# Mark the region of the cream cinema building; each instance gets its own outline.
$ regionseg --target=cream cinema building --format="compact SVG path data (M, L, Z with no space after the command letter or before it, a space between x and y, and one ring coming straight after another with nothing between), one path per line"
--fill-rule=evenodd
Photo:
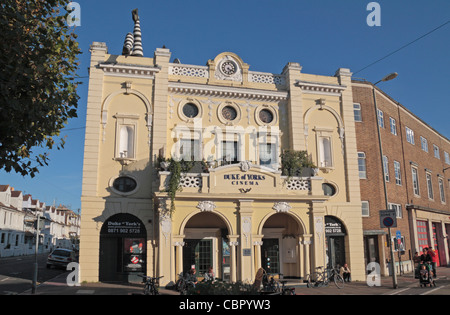
M233 52L224 52L205 61L206 65L190 65L171 59L172 53L168 48L157 48L150 58L144 55L140 39L139 17L134 11L135 30L127 35L122 54L109 54L105 43L95 42L91 45L91 56L84 157L80 257L80 281L130 281L140 273L155 276L165 276L161 280L162 285L176 282L179 274L195 265L199 276L212 266L217 277L233 282L240 281L253 282L257 271L261 266L269 273L300 279L321 266L337 266L348 263L352 271L352 280L365 280L364 256L360 193L353 107L351 73L347 68L338 69L333 77L303 73L299 63L288 62L280 74L259 72ZM315 166L304 168L301 174L283 175L280 156L287 150L304 151Z

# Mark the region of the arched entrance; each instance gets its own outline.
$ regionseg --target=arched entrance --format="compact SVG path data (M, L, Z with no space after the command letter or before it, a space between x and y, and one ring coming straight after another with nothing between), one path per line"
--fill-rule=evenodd
M146 274L146 245L147 235L145 227L141 220L131 214L122 213L111 216L103 223L100 234L99 280L106 282L127 282L140 280L139 274Z
M347 235L345 227L341 220L333 216L325 216L325 234L326 240L325 244L326 248L326 260L328 268L339 268L346 263L345 246L345 236Z
M230 281L231 263L231 254L228 239L229 232L226 223L216 214L209 212L202 212L195 215L189 219L184 228L184 243L182 255L183 255L183 272L188 272L193 265L197 271L197 276L202 277L206 273L209 267L213 268L216 277L221 278L225 281Z
M285 213L276 213L268 218L264 224L262 230L261 261L261 267L265 269L268 274L282 274L286 278L298 278L301 276L300 263L299 237L304 234L301 226L293 216Z

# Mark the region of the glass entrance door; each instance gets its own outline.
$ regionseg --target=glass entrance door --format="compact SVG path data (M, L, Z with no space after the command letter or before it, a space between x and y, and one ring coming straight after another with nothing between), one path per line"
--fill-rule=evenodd
M187 239L183 248L183 268L184 272L188 272L194 264L197 271L197 276L203 276L207 272L209 267L213 266L213 248L212 239Z
M276 274L280 273L280 268L279 245L279 239L267 239L263 238L263 244L261 248L261 260L262 266L268 274Z

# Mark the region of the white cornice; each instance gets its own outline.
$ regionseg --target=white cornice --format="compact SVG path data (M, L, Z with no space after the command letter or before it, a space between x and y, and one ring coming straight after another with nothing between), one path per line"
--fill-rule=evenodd
M275 91L255 89L247 88L235 87L221 86L186 83L174 82L169 82L169 91L175 94L192 95L209 96L240 99L250 99L276 102L282 100L286 100L288 97L288 91Z
M159 72L161 69L157 67L141 66L137 65L115 64L105 63L101 63L97 66L101 69L103 69L105 76L115 76L131 78L142 78L153 79L155 73Z
M317 82L313 82L303 81L297 80L295 84L297 86L301 88L304 93L317 94L326 95L339 96L341 92L347 88L348 87L344 85L330 84Z

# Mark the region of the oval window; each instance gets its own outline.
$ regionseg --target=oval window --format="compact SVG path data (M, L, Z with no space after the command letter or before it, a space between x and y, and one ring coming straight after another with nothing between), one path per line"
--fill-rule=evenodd
M195 118L199 114L199 110L197 106L198 105L196 105L192 103L188 103L183 106L183 113L186 117L191 118Z
M262 109L259 113L259 117L262 122L267 124L272 122L274 118L273 114L270 110L266 109Z
M328 196L332 196L336 194L336 189L333 185L326 183L322 184L324 195Z
M130 192L136 189L137 185L136 181L129 177L123 176L115 179L113 183L113 188L118 191L121 192Z
M225 106L222 110L222 115L226 120L231 121L235 120L237 117L237 111L234 107L230 106Z

